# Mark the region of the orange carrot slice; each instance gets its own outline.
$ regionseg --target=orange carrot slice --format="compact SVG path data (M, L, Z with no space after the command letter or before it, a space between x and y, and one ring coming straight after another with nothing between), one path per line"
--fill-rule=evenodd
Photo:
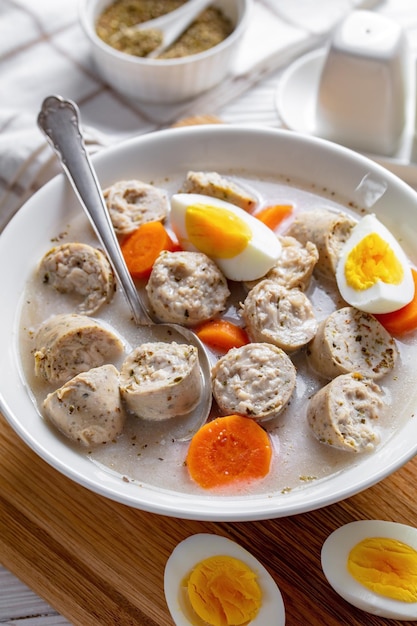
M393 335L402 335L414 330L417 328L417 269L412 268L412 272L415 288L414 296L411 302L400 309L391 313L379 314L375 314L375 316L388 332Z
M291 215L293 211L293 205L272 205L264 208L259 211L254 216L261 221L270 228L274 230L280 225L283 220Z
M143 223L121 243L121 249L128 268L133 278L145 278L149 277L154 263L159 254L164 250L174 251L179 248L172 240L161 222L157 221Z
M208 346L214 350L226 353L229 350L234 347L240 347L250 342L248 335L244 329L227 320L219 319L215 319L199 324L195 329L197 336Z
M255 421L249 418L233 414L212 420L199 429L192 439L189 446L186 463L191 478L203 488L208 489L260 479L266 476L270 470L272 451L270 440L264 429Z

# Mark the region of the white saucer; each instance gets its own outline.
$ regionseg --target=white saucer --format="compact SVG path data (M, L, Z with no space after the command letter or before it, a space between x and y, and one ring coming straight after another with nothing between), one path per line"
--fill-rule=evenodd
M315 134L316 126L315 118L316 106L320 77L326 57L326 49L319 49L302 56L290 65L282 75L276 94L276 105L280 118L288 129L308 134Z
M308 53L293 62L283 73L279 81L275 96L275 104L279 117L287 129L305 134L316 135L316 104L321 73L326 59L327 49L323 48ZM388 157L372 154L367 155L400 177L411 185L417 187L417 139L413 137L415 112L414 95L415 91L414 84L410 90L406 126L400 148L394 156Z

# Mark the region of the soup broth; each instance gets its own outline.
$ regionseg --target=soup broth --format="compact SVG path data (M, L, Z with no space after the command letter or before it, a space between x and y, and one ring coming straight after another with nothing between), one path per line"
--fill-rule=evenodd
M263 425L271 437L274 453L271 471L265 479L254 483L225 488L215 492L217 496L275 494L304 488L313 481L322 480L347 467L360 463L364 456L336 450L319 442L314 436L306 421L306 409L309 398L326 382L308 368L304 348L291 356L297 371L296 388L289 404L279 417ZM87 455L91 462L125 480L188 494L205 492L189 478L185 462L188 443L175 441L170 431L170 420L150 424L129 414L123 432L116 441L91 450L78 449L80 454ZM34 376L33 337L36 329L42 321L55 314L74 311L77 303L75 298L58 294L46 286L37 275L34 259L34 272L28 283L22 306L20 324L20 351L23 371L39 415L42 420L42 402L52 388ZM411 417L406 405L415 405L417 396L414 371L417 353L417 338L411 334L405 340L397 341L400 357L394 370L378 382L383 391L385 401L389 409L379 422L377 429L381 439L379 446L383 446L403 421ZM255 194L260 205L291 204L294 208L293 216L299 212L322 208L349 213L358 219L364 214L360 208L348 206L331 194L301 187L279 180L259 180L243 174L223 173ZM123 339L126 354L141 342L149 340L147 328L138 328L131 320L130 311L121 293L118 289L112 302L102 307L94 317L103 321ZM310 297L318 320L323 319L341 304L336 288L313 277L306 294ZM45 242L45 252L56 243L80 241L101 247L84 215L80 214L65 227L65 231L56 234L57 241ZM240 324L239 305L246 293L242 285L234 284L228 308L222 316ZM183 178L151 182L172 194L181 186ZM289 223L288 219L277 232L283 234ZM218 415L214 406L212 416ZM378 448L369 454L378 454Z

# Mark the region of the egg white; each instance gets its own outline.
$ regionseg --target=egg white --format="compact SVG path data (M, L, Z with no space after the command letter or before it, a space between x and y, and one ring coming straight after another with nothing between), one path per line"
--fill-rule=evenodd
M371 614L386 618L402 620L412 620L417 618L417 603L409 603L385 597L374 592L361 584L348 572L347 565L349 552L358 543L366 538L381 537L395 539L417 550L417 529L403 524L379 520L362 520L347 524L339 528L330 535L323 544L321 554L321 562L323 571L329 583L337 593L347 601L358 608Z
M398 242L389 230L379 221L375 215L371 214L364 217L355 225L348 239L342 247L336 271L336 280L341 295L346 302L360 310L373 314L388 313L400 309L411 301L414 295L414 283L409 260ZM385 283L379 281L367 289L363 290L357 290L348 285L345 275L345 264L348 256L352 249L360 243L370 233L376 233L389 244L404 270L403 280L397 285Z
M258 219L237 206L213 197L199 194L174 194L171 199L171 210L170 214L171 226L181 245L186 251L199 251L196 247L189 241L185 221L187 207L195 205L206 205L225 209L233 213L246 223L252 233L252 237L243 251L232 258L222 258L211 256L212 260L216 263L226 277L235 281L255 280L262 277L273 267L280 255L282 247L275 233Z
M198 626L203 623L195 614L187 600L186 590L181 584L199 562L207 558L218 555L225 555L239 559L247 565L257 576L257 580L262 592L262 605L255 619L250 621L250 626L285 626L285 609L281 593L274 580L262 564L246 550L233 541L221 536L205 533L193 535L179 543L171 554L166 564L164 576L164 589L166 601L170 612L176 626Z

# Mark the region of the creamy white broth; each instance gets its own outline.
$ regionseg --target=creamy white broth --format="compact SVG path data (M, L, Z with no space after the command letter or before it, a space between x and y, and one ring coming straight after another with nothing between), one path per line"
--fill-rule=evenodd
M364 456L336 450L317 442L306 421L307 400L326 382L315 375L306 364L303 350L291 357L297 369L297 383L291 402L279 417L263 425L270 434L274 450L274 457L270 473L264 480L251 484L224 489L215 493L228 495L281 493L289 490L306 487L310 482L323 479L350 466L358 464ZM80 454L87 454L92 462L126 480L184 493L207 493L191 481L184 465L188 444L173 441L169 420L152 425L132 416L128 416L124 431L117 441L88 451L78 448ZM20 340L22 367L39 414L42 420L42 403L46 395L52 388L34 376L33 353L33 333L40 323L54 314L74 311L78 300L74 297L60 295L44 285L36 274L36 263L34 259L34 273L28 282L21 313ZM417 354L417 337L411 336L403 341L397 341L400 357L394 371L378 382L384 393L384 399L389 408L377 427L383 445L403 421L411 418L411 408L417 401L414 370ZM263 205L283 203L294 205L294 213L319 208L347 211L359 219L363 211L344 204L322 189L320 194L289 182L253 179L240 173L230 177L244 185L255 194ZM94 317L103 321L123 338L126 354L138 344L151 338L147 329L140 329L132 323L129 309L121 293L118 289L112 303L101 308ZM86 217L81 213L57 235L57 241L45 241L45 252L58 243L80 241L99 246ZM323 319L340 304L333 286L319 283L314 277L306 294L311 298L318 321ZM239 320L238 309L245 292L240 286L235 286L233 297L224 316L234 321ZM174 194L181 185L182 178L162 181L150 181ZM57 430L55 436L64 438Z

